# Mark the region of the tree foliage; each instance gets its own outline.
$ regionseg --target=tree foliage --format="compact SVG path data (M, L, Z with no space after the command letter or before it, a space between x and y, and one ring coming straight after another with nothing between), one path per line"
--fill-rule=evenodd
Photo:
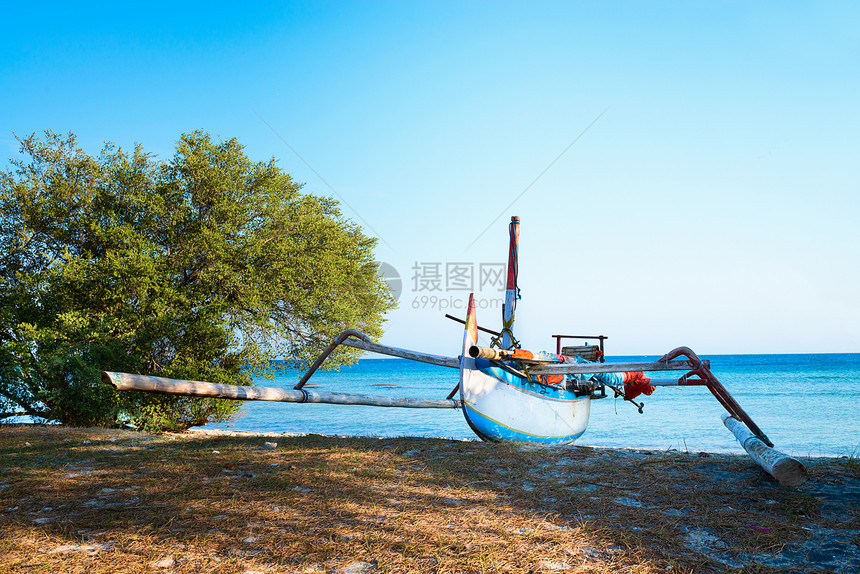
M218 141L200 131L182 135L170 160L158 160L138 146L130 154L108 143L97 157L78 148L74 134L19 138L22 158L11 160L12 167L0 177L0 418L16 413L77 425L111 425L125 418L143 428L181 428L229 418L238 404L219 400L117 392L99 382L99 371L109 370L246 385L253 377L271 373L271 358L287 357L306 362L343 328L357 328L378 337L385 313L394 303L384 283L377 275L372 252L375 242L342 215L335 200L308 194L272 161L251 162L236 139ZM355 358L347 349L333 356L334 364Z

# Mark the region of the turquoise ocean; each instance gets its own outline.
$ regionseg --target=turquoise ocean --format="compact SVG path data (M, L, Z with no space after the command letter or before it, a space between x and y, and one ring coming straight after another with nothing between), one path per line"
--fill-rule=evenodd
M797 456L860 456L860 354L723 355L703 356L711 361L711 370L781 451ZM650 396L639 396L645 403L643 415L629 403L611 397L593 401L589 428L576 444L592 446L716 452L743 452L731 433L721 423L722 408L705 387L660 387ZM330 435L396 437L434 437L459 440L477 440L458 409L416 409L262 402L245 402L240 415L229 424L215 424L203 427L269 433L314 433ZM458 370L397 359L361 359L357 364L334 371L318 371L307 385L320 390L394 396L444 398L456 386ZM302 375L299 371L282 373L271 380L256 380L257 385L292 388ZM658 357L623 356L607 358L607 362L652 361ZM661 378L671 374L654 374Z

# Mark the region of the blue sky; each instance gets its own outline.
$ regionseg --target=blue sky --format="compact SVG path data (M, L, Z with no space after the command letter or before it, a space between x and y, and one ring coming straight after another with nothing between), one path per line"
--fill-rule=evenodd
M18 153L14 136L47 130L76 132L83 147L95 153L106 139L128 148L135 142L166 158L181 133L200 128L219 136L239 138L253 159L274 158L311 192L339 197L347 215L381 238L377 256L398 270L404 282L399 309L391 314L383 342L445 354L456 354L461 330L443 314L461 315L467 294L448 272L505 262L508 216L522 216L519 337L527 348L552 348L551 334L606 334L611 354L658 354L684 344L701 353L860 352L860 104L860 6L849 2L366 2L254 3L173 3L6 6L0 46L0 154L5 159ZM500 293L477 283L481 325L498 327ZM438 291L429 288L433 268L441 272Z

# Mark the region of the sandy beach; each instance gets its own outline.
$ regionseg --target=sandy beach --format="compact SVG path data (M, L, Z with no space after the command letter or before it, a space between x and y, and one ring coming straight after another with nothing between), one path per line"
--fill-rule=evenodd
M218 432L148 435L131 431L0 425L0 572L369 572L860 572L860 464L855 458L803 459L811 479L798 489L782 487L745 456L580 447L549 448L421 438L354 438Z

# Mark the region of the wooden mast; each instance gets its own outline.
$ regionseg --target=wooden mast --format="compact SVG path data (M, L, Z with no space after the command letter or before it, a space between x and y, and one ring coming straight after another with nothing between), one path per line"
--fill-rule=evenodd
M504 349L510 349L514 348L516 342L512 331L515 318L516 304L518 297L517 277L518 273L518 242L520 218L517 216L512 216L509 228L510 241L509 242L509 252L505 301L503 308L503 316L502 345Z

